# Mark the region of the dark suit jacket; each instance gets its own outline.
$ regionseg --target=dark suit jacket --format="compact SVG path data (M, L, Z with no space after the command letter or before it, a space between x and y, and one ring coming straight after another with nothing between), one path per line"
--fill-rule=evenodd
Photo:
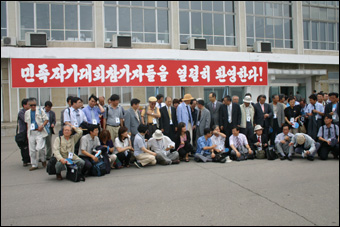
M190 109L191 111L194 123L195 126L197 123L197 116L198 110L195 108L193 112L192 109Z
M160 123L160 129L164 129L165 132L169 132L170 130L170 120L168 112L167 106L165 106L160 109L161 117L159 121ZM174 127L177 127L178 125L176 109L175 107L171 107L171 115Z
M264 108L265 112L262 111L262 108L260 103L256 103L254 106L255 109L254 124L259 125L260 125L263 127L269 127L270 125L270 121L273 116L273 112L272 109L269 104L265 103L264 106ZM269 117L265 119L264 118L264 114L269 114Z
M254 134L249 138L249 144L251 148L253 151L257 150L257 146L254 145L258 142L257 137L257 136L258 135ZM266 144L268 145L268 137L266 135L262 134L261 138L261 142L263 145L263 147L265 143Z
M241 112L240 105L235 103L232 103L232 120L231 127L234 127L238 125L241 125ZM230 128L230 125L228 121L228 110L226 105L222 105L220 109L220 120L219 125L224 127L224 129L225 131L227 127Z
M327 105L326 103L325 110L325 115L326 115L332 112L333 104L332 103L328 103ZM337 107L336 112L338 108L338 103L337 105Z
M56 119L55 112L51 110L50 109L49 116L49 122L51 126L53 124L56 125ZM53 135L54 133L54 129L50 127L50 131Z

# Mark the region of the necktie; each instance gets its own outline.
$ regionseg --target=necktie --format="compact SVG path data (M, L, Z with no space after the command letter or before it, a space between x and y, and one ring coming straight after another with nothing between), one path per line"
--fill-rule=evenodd
M261 104L261 106L264 114L265 111L264 108L264 104Z
M188 112L188 116L190 121L190 123L192 123L192 119L191 116L189 109L189 108L190 107L186 106Z
M259 136L258 138L258 142L261 143L261 140Z
M171 109L170 108L172 107L168 107L168 112L170 121L172 118L171 113Z
M201 109L199 112L198 121L200 121L201 117Z
M330 126L328 129L328 139L331 139L331 135Z
M236 137L236 148L239 148L240 146L240 141L238 137Z
M228 114L230 118L231 115L231 103L228 107Z
M139 116L137 112L139 110L136 110L135 113L136 117L138 121L139 123L140 121Z
M80 116L79 109L77 109L76 111L75 109L76 115L76 120L78 124L79 127L80 123Z

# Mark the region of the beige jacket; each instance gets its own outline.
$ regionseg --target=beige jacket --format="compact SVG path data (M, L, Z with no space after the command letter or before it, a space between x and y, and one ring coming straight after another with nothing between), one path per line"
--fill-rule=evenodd
M35 120L38 126L44 125L43 124L48 118L44 110L38 107L37 107L35 112ZM28 124L27 129L27 133L28 137L30 136L30 132L31 132L30 128L31 124L31 109L30 109L25 112L25 122ZM47 137L48 135L48 134L45 128L42 128L44 129L40 132L43 137ZM41 113L40 111L41 109Z
M80 128L76 128L76 134L72 135L71 136L69 140L66 140L64 136L58 137L55 139L53 147L53 151L54 155L59 162L63 157L64 159L68 158L68 153L70 152L74 154L72 160L79 160L80 158L75 154L74 153L74 149L75 145L82 136L83 132ZM60 143L60 139L61 137L61 141Z
M242 118L241 116L241 123L240 128L246 128L246 123L247 121L246 116L246 112L245 108L246 108L244 104L240 105L240 106ZM250 104L250 111L251 119L251 123L254 124L254 119L255 111L254 107Z

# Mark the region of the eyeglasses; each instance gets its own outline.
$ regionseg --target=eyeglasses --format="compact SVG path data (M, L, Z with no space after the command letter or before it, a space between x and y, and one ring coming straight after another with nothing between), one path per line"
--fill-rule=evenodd
M36 104L32 104L30 105L31 107L36 106Z

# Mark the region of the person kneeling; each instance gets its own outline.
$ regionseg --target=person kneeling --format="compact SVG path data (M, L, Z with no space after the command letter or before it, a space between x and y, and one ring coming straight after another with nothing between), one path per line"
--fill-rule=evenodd
M152 150L152 151L156 152L157 156L156 155L157 163L158 163L162 165L179 164L180 163L179 158L179 153L176 151L171 152L175 147L175 142L171 141L169 137L163 135L162 131L158 130L156 130L152 137L148 142L148 149Z
M136 136L134 142L134 155L137 160L133 163L135 164L137 168L141 168L149 164L152 165L156 165L157 161L156 160L157 153L151 151L146 148L147 146L145 140L145 136L148 130L148 126L143 124L140 124L138 128L138 132L139 132Z
M250 159L254 159L254 153L251 149L249 145L246 137L244 134L240 133L240 131L239 127L234 127L232 130L232 136L230 136L229 141L230 146L232 150L231 151L231 155L234 160L238 161Z
M63 136L59 137L56 138L54 142L53 149L54 156L56 157L57 161L57 162L55 166L56 170L56 174L57 180L62 180L61 171L66 169L65 164L66 166L67 162L66 159L69 158L77 165L80 171L82 170L85 164L85 162L77 156L74 152L74 146L78 141L81 137L83 132L82 132L81 128L77 128L73 126L67 125L63 126ZM74 129L76 133L72 137L72 129Z
M320 128L318 134L319 141L321 142L321 146L318 152L318 154L321 160L327 160L329 152L330 152L334 155L334 159L339 159L339 128L336 124L332 124L332 116L329 114L327 114L324 119L325 125L321 127Z
M204 162L218 162L225 163L227 159L223 158L222 158L220 154L215 154L215 151L214 151L217 146L218 145L212 145L212 139L211 141L212 134L212 130L208 128L204 129L204 136L200 137L197 142L197 150L194 159L197 162L203 161Z
M292 142L293 143L295 148L295 152L301 154L303 158L307 157L307 160L312 161L314 161L314 157L318 150L320 146L320 144L315 142L309 135L301 133L298 133L293 137Z
M255 134L252 135L249 140L250 140L250 143L251 149L255 151L256 153L256 157L259 159L265 159L267 151L268 151L268 139L267 135L263 135L263 127L262 129L261 125L256 125L255 129L254 130Z

